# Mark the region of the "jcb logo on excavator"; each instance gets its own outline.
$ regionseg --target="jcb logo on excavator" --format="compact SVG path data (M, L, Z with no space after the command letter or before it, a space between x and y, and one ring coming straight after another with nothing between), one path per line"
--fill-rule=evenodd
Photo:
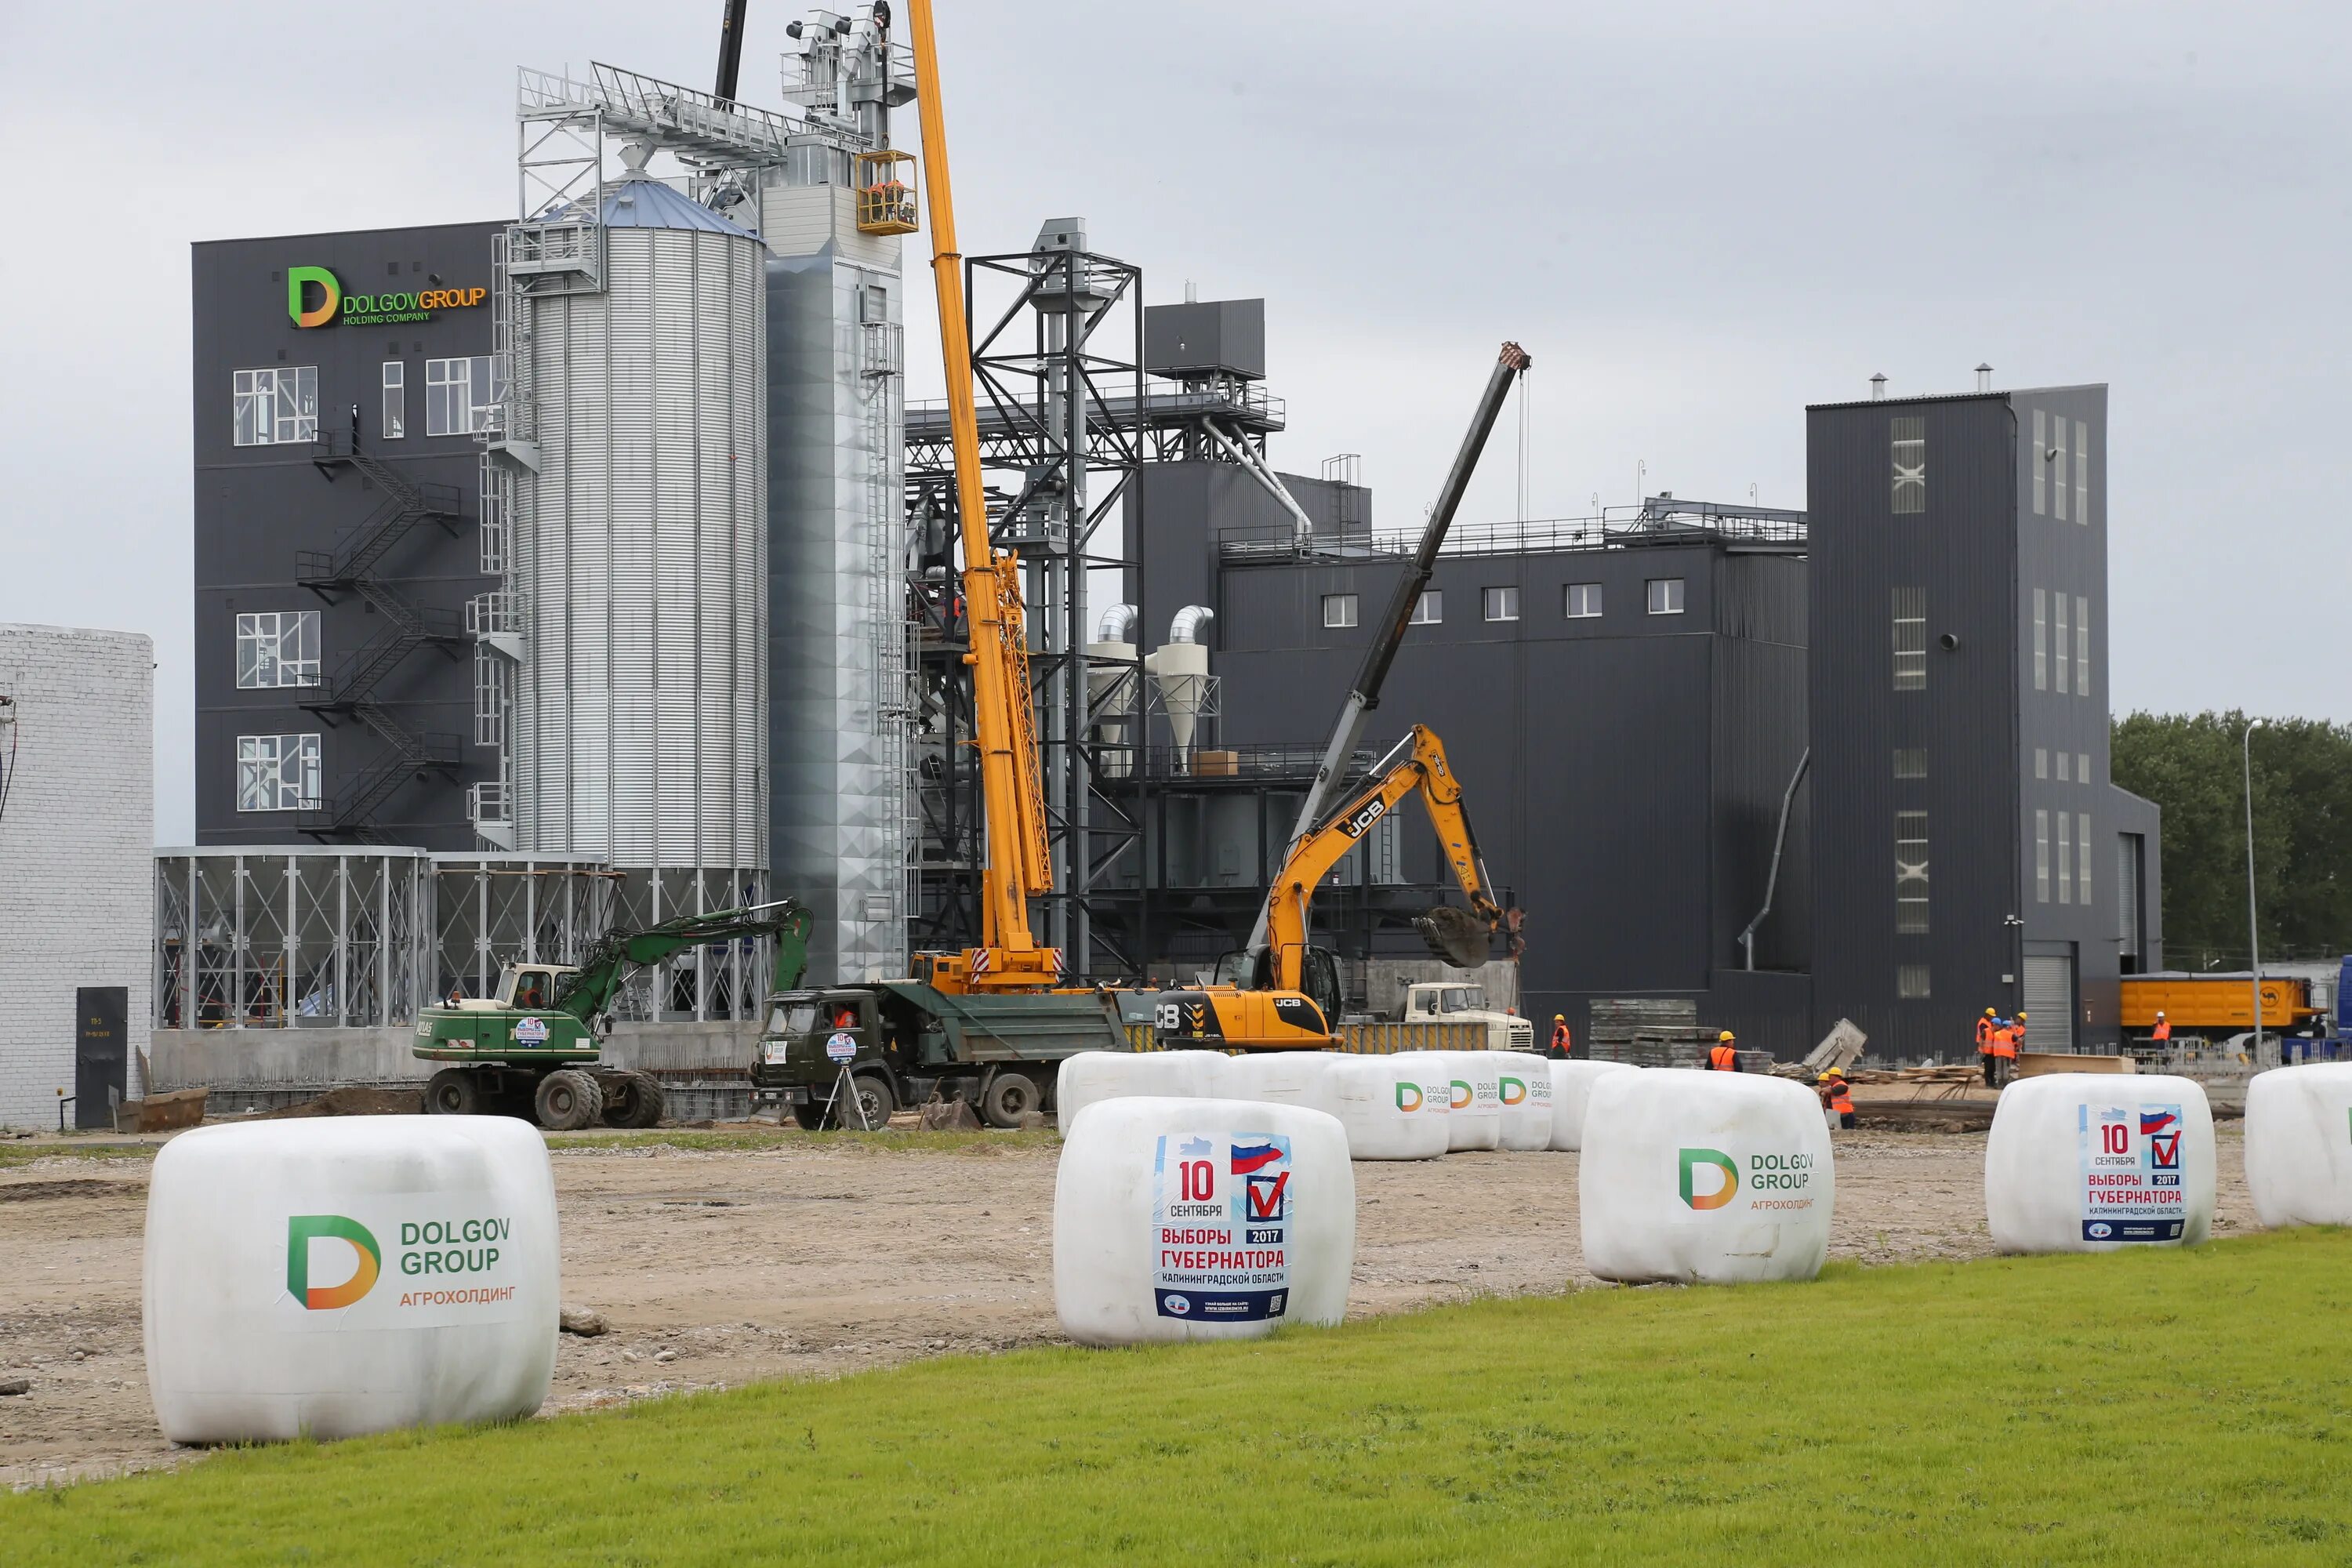
M1388 807L1384 801L1375 798L1340 826L1351 838L1359 838L1376 822L1386 814Z

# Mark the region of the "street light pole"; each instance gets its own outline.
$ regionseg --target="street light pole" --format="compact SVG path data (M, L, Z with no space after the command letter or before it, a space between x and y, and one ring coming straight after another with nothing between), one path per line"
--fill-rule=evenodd
M2251 780L2251 734L2264 722L2260 717L2248 721L2242 737L2242 758L2244 785L2248 872L2250 941L2254 1046L2252 1069L2259 1070L2263 1037L2262 996L2260 980L2259 941L2255 883L2253 821Z

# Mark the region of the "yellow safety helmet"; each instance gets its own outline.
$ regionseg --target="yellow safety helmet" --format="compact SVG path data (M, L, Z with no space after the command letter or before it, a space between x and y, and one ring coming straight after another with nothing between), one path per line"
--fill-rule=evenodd
M2026 1012L2021 1010L2016 1016L2017 1022L2024 1022L2028 1016Z
M1835 1073L1835 1069L1824 1070L1817 1075L1817 1082L1827 1082Z
M1564 1015L1559 1014L1555 1014L1554 1018L1554 1022L1564 1022Z
M1719 1033L1718 1037L1718 1043L1729 1043L1734 1042L1735 1037L1731 1031L1726 1030Z
M1989 1017L1997 1016L1996 1009L1989 1007L1985 1011L1985 1015Z

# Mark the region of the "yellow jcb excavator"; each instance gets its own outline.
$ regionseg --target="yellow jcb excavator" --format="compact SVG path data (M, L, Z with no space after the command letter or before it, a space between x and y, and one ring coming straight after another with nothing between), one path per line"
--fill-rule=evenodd
M1309 908L1314 890L1350 848L1408 796L1418 792L1470 908L1435 906L1415 921L1433 951L1461 968L1485 963L1489 936L1504 920L1462 804L1462 785L1452 771L1438 735L1420 724L1378 765L1370 784L1299 837L1276 879L1265 911L1266 943L1226 957L1208 987L1160 994L1155 1011L1155 1037L1161 1047L1265 1050L1331 1047L1340 994L1336 958L1309 942Z

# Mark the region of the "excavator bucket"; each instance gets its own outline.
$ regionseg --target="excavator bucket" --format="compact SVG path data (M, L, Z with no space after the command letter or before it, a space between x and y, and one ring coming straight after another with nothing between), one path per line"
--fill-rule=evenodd
M1491 925L1470 911L1455 906L1443 905L1428 909L1413 921L1433 954L1458 967L1475 968L1487 962Z

